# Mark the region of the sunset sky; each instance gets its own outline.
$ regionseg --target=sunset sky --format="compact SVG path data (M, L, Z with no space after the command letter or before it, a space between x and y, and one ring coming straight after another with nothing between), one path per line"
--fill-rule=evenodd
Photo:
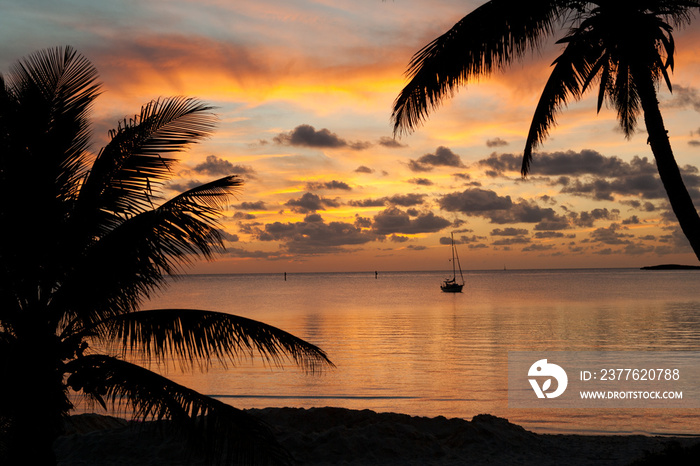
M243 176L246 185L223 219L228 252L213 263L196 265L194 272L255 272L432 270L449 268L447 239L453 231L465 269L604 267L634 267L662 263L697 263L669 208L642 125L634 137L627 141L619 130L613 109L595 113L595 94L567 108L535 158L531 175L524 181L519 174L520 158L534 108L559 48L554 42L511 68L462 89L414 133L393 139L390 117L393 100L405 83L404 71L413 53L483 2L450 0L188 1L0 0L0 71L5 74L17 59L49 46L72 45L96 65L105 87L94 108L94 150L98 151L119 119L136 114L144 103L161 96L182 95L196 97L215 106L220 125L212 137L185 153L165 196L231 173ZM677 52L673 95L662 87L659 97L674 151L697 206L700 199L700 22L675 33Z

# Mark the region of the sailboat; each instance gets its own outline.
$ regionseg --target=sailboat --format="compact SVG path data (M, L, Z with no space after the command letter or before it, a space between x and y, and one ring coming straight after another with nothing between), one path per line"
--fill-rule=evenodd
M455 247L453 233L451 233L451 247L452 253L453 275L452 279L446 279L441 286L441 290L444 292L451 292L453 293L462 292L464 284L464 280L460 263L456 248ZM460 274L461 280L461 284L457 282L456 277L456 270L458 266Z

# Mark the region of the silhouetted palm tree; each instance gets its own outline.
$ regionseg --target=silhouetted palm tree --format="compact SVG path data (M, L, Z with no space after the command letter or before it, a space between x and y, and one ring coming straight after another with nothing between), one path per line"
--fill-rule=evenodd
M620 126L628 138L635 132L638 113L643 112L650 145L657 163L659 174L675 214L696 255L700 260L700 218L686 189L672 151L660 111L656 92L662 76L670 90L669 69L673 70L674 42L671 27L688 24L694 11L700 7L698 0L601 0L597 1L541 0L530 2L518 0L491 0L476 9L414 55L407 70L410 80L395 101L392 115L395 133L414 130L445 98L452 96L456 89L470 81L504 68L540 45L562 27L569 26L567 34L558 42L565 45L563 52L554 62L552 72L537 106L526 142L522 169L523 177L528 173L533 150L546 138L558 112L570 99L579 100L592 83L598 83L598 112L606 99L617 110Z
M170 156L211 133L216 120L209 107L197 101L180 97L157 100L145 105L138 116L121 122L106 146L95 155L89 151L89 112L100 90L95 69L88 60L68 47L41 51L17 63L8 76L0 78L0 310L0 423L6 464L55 464L51 445L72 405L67 391L71 388L102 405L130 409L138 419L169 419L178 430L207 451L215 462L284 462L290 459L263 424L244 412L182 386L133 362L136 356L159 363L177 359L185 368L206 367L213 359L231 363L257 352L272 365L289 358L310 372L332 364L321 349L275 327L241 317L216 312L187 309L140 310L140 303L196 258L210 258L224 248L216 217L242 182L235 176L228 176L190 190L166 201L159 196L176 160Z

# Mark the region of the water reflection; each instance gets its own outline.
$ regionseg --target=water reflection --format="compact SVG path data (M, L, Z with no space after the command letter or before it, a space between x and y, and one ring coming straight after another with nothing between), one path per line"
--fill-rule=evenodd
M415 415L470 418L479 413L497 414L539 432L640 432L699 433L697 413L666 410L519 410L507 408L507 351L670 351L700 351L700 299L695 290L697 272L652 272L633 270L523 271L466 273L467 285L463 294L448 294L438 291L442 273L383 273L378 281L373 274L289 275L285 283L278 275L194 276L175 284L169 292L154 300L151 307L193 307L233 313L268 322L316 344L326 350L338 369L311 377L290 366L281 371L249 360L230 370L216 367L207 374L185 374L172 377L191 387L240 407L288 406L332 406L402 412Z

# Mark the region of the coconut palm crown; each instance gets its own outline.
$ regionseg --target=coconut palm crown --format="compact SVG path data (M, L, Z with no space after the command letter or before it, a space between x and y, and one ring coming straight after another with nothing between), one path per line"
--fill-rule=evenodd
M518 0L490 0L469 13L448 31L428 44L414 55L407 69L408 82L395 101L392 116L395 134L413 131L447 98L453 96L458 88L483 76L506 69L514 61L539 48L545 40L561 30L566 31L559 42L564 48L553 64L552 71L537 105L525 144L522 168L523 177L529 173L534 150L546 139L558 113L572 100L579 100L591 88L598 86L597 110L606 102L616 110L621 129L628 138L636 131L638 115L643 113L649 144L656 160L659 174L674 212L696 255L700 260L700 219L681 177L659 109L657 89L662 79L671 91L669 70L673 71L675 47L672 28L689 24L700 4L699 0L600 0L596 1L544 0L525 2Z
M197 187L169 199L162 198L164 183L171 175L177 153L212 133L216 120L210 107L194 99L179 97L158 99L144 106L136 117L123 120L109 135L109 141L96 155L90 151L90 109L100 90L96 69L70 46L40 51L18 62L7 76L0 76L0 300L0 464L55 464L52 444L72 406L69 388L102 406L131 410L137 419L170 420L177 432L202 449L214 463L284 463L290 459L266 426L244 412L178 384L132 361L139 359L159 363L176 360L186 368L207 367L214 360L230 364L257 353L273 365L289 359L311 373L333 365L321 349L275 327L238 316L204 310L184 309L141 310L142 302L197 258L210 259L224 249L217 219L229 199L243 184L237 176L228 176Z

